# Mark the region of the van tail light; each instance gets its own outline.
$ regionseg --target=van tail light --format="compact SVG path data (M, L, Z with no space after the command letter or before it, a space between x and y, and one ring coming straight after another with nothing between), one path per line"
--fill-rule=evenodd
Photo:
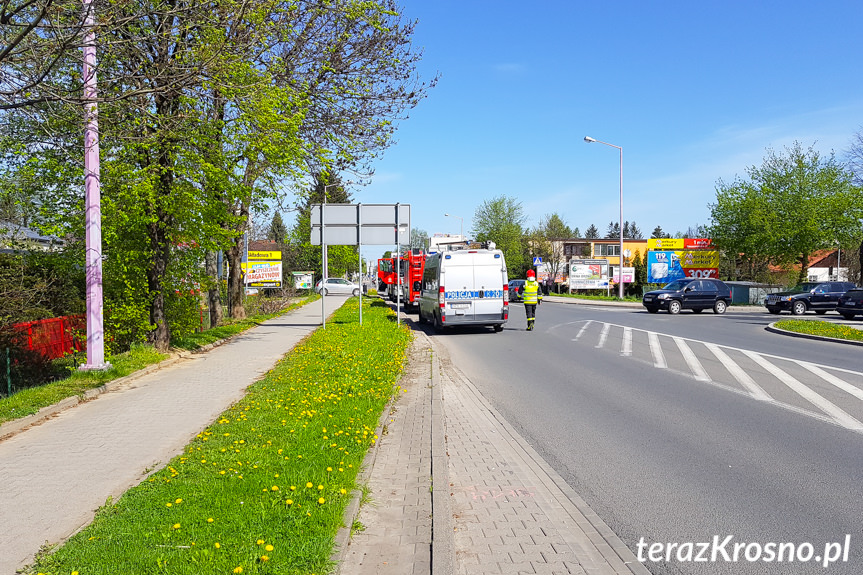
M508 309L509 297L508 288L508 284L504 284L503 286L504 298L504 310Z
M440 286L439 291L439 308L444 310L445 306L445 290L444 286Z

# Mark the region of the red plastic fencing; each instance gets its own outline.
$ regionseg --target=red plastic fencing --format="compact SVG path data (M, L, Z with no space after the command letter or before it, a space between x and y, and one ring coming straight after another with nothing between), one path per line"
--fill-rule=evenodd
M49 359L57 359L76 351L86 350L86 321L83 315L65 316L15 324L11 327L21 335L20 342L22 347L38 352Z

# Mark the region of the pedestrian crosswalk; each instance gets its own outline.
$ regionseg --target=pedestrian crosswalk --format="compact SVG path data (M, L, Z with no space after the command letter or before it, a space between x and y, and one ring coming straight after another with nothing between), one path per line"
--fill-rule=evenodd
M720 386L745 395L755 400L773 403L816 418L828 421L855 432L863 433L863 372L844 369L773 355L594 320L585 320L575 331L572 341L648 363L657 369L669 370L689 376L696 381Z

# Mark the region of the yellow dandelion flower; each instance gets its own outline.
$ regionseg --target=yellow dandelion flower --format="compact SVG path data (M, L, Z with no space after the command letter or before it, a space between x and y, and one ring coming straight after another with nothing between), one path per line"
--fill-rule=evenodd
M208 524L209 523L213 523L214 522L214 518L211 517L207 519Z
M327 467L326 470L327 472L331 472L332 470L332 468L331 467Z
M269 559L270 558L266 555L264 555L260 557L260 560L263 562L267 562Z
M277 485L273 485L271 489L273 491L278 491L279 489Z
M290 485L290 490L292 491L296 490L296 486L292 485L291 487Z
M233 570L233 573L238 574L242 573L243 571L243 569L240 565Z
M309 482L307 482L306 486L307 488L311 488L313 487L313 483Z
M291 505L293 504L293 500L289 499L287 500L286 501L286 505Z
M318 485L317 489L319 490L323 490L324 486L322 485Z
M274 546L272 545L266 545L265 549L267 552L271 552L274 550Z
M341 490L340 488L340 493L344 495L345 494L347 493L346 489L342 488Z
M180 529L181 525L180 523L177 523L173 525L173 529Z
M264 544L264 540L260 539L258 539L256 543L258 544L256 545L260 545Z
M172 503L168 502L167 504L166 502L166 507L172 507Z
M322 497L321 496L318 500L319 505L320 504L324 504L325 503L325 499Z
M175 500L175 503L179 504L182 503L183 500L180 498L179 498Z
M214 545L214 546L216 549L220 549L221 547L220 543L216 542Z

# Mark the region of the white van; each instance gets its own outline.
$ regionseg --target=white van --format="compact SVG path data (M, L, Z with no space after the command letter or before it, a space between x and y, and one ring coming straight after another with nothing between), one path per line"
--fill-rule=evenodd
M448 326L463 325L481 325L492 326L496 332L501 331L508 318L508 281L506 264L502 251L492 247L477 249L460 249L440 252L429 256L426 261L419 300L419 319L421 323L432 322L438 330Z

